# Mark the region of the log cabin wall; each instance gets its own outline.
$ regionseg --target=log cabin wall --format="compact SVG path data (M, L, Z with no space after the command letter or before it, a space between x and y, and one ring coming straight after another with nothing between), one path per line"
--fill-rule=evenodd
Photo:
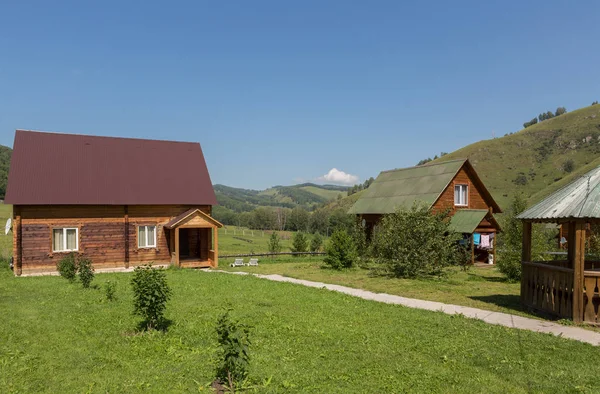
M490 208L483 197L481 192L473 182L468 172L467 172L463 166L455 176L447 187L440 196L433 206L433 210L438 212L449 208L452 216L458 209L488 209ZM468 185L468 197L467 206L454 206L454 185Z
M78 229L78 255L91 259L95 268L106 268L134 266L151 262L167 264L172 260L169 248L169 234L161 226L174 217L191 208L197 208L210 215L212 206L172 205L135 206L85 205L63 206L14 206L15 231L13 233L13 254L15 258L16 274L36 272L55 271L57 262L69 252L53 252L52 243L52 228L71 227ZM139 225L156 225L157 245L152 248L138 248L137 229Z

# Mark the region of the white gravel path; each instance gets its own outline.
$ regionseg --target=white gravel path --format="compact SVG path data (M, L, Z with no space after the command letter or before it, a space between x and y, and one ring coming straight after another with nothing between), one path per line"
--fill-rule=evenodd
M243 272L236 272L216 270L204 270L202 271L242 275L252 275L259 278L280 282L293 283L309 287L322 288L339 292L364 299L391 304L395 304L413 308L442 312L448 314L461 314L467 317L481 320L487 323L505 326L505 327L521 329L537 332L546 333L591 344L595 346L600 346L600 333L573 326L567 326L548 321L528 318L505 313L483 310L475 308L409 298L383 293L376 293L344 286L291 278L275 274L270 275L254 274Z

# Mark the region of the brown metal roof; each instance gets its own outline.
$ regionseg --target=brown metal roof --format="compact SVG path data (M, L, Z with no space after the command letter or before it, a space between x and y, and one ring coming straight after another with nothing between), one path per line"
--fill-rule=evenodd
M216 205L216 199L204 157L199 143L165 141L66 134L16 130L5 201L10 204L27 205L55 204L150 205L186 204L193 205Z

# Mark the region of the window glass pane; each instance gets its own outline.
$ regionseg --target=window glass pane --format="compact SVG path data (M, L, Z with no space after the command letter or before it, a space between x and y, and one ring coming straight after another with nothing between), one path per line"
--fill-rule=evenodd
M461 203L462 205L466 205L467 203L467 187L466 185L462 185L461 189L462 193L461 198Z
M63 241L64 243L63 234L63 229L53 229L53 250L55 251L59 251L63 250Z
M147 240L147 246L155 246L155 226L147 226L147 235L148 233Z
M138 229L138 247L145 247L146 245L146 237L145 226L139 226Z
M70 250L76 250L77 248L77 241L76 237L77 233L76 229L68 229L66 230L67 236L67 249Z
M455 187L454 193L454 197L455 205L456 205L460 204L460 186L458 185L456 186Z

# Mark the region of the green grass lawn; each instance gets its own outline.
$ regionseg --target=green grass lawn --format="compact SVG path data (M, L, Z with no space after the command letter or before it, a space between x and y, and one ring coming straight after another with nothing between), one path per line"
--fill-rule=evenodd
M322 258L315 257L308 263L305 258L291 258L287 262L277 261L273 263L267 259L261 260L259 267L232 268L223 266L219 268L230 270L239 270L267 274L279 274L290 277L341 285L350 287L420 299L435 301L515 314L532 317L520 307L520 284L507 282L495 267L483 268L473 267L467 273L456 268L448 270L448 276L440 279L399 279L376 276L372 276L368 270L359 268L338 271L323 267Z
M0 204L0 259L6 259L12 255L12 231L7 235L4 234L4 226L6 223L7 219L12 217L12 205L4 204Z
M271 231L252 230L231 226L227 226L219 230L219 255L259 253L269 253L268 244ZM282 248L281 252L290 252L292 245L292 239L294 232L286 231L278 231L280 238L280 244ZM313 236L309 234L307 235L309 243Z
M558 393L599 391L598 369L600 352L593 346L548 335L505 328L461 317L372 302L325 290L272 282L251 277L182 270L168 270L168 281L174 290L166 315L174 322L166 333L136 333L137 318L131 315L132 297L129 286L130 274L98 274L95 281L99 285L108 280L116 281L118 301L103 302L102 291L97 289L85 290L58 277L15 278L5 267L0 273L0 392L173 392L210 391L206 386L213 378L213 356L216 347L215 320L226 306L233 308L233 315L252 325L251 374L257 381L271 381L258 392L297 392L334 393L451 392L520 393L531 392Z

